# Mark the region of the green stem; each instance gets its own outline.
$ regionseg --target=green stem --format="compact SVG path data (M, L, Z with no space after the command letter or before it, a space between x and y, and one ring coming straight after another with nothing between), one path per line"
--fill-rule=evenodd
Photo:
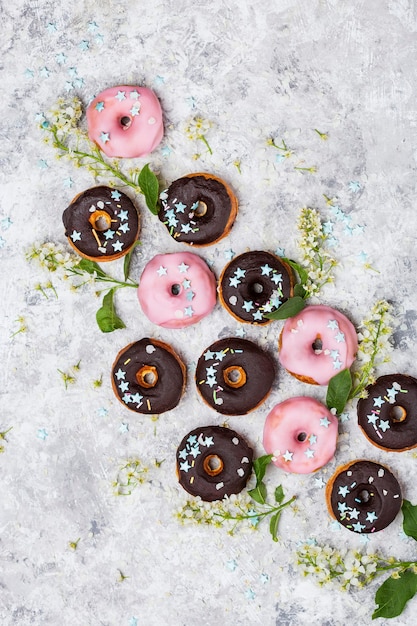
M252 514L244 514L235 516L227 514L217 513L213 514L225 519L232 520L237 520L239 521L245 519L263 518L271 514L278 512L282 510L292 503L297 498L294 495L291 499L286 502L275 507L270 506L266 511L257 512Z
M136 288L137 289L139 285L130 279L127 279L131 282L121 281L106 275L104 276L96 276L95 279L98 282L102 282L111 283L119 288L128 287ZM91 275L86 272L78 271L71 267L68 271L75 275L82 276L87 275Z
M200 135L199 138L203 141L207 148L210 154L213 154L212 150L207 140L204 135Z
M394 569L401 569L401 572L402 571L414 565L417 565L416 561L397 561L393 563L385 566L377 567L376 570L378 572L388 571Z
M105 170L109 171L113 175L120 180L127 186L129 186L139 193L143 193L139 185L136 184L128 178L120 171L104 160L98 149L95 149L95 154L90 153L70 148L58 138L56 128L52 127L49 131L53 134L54 140L54 146L65 153L70 157L73 155L80 159L90 159L94 162L103 166Z

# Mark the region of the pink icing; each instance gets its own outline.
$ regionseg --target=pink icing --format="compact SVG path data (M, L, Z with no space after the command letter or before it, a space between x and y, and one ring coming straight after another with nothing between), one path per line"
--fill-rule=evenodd
M96 143L107 156L127 158L143 157L153 151L162 139L163 131L162 111L159 101L154 92L147 88L134 86L116 86L105 90L96 96L87 108L86 113L89 138Z
M216 302L216 278L203 259L193 253L181 252L155 256L146 266L141 277L138 290L138 298L144 314L155 324L168 328L182 328L196 323L211 312Z
M278 467L288 472L302 474L314 472L332 459L335 453L338 430L338 420L323 404L313 398L305 397L295 397L276 405L267 416L264 427L263 438L263 444L267 454L273 454L273 463Z
M358 346L357 334L353 325L345 316L336 310L324 305L312 305L306 307L295 316L286 320L281 335L281 342L279 354L279 359L283 367L292 374L312 378L318 385L326 385L332 377L342 370L350 367L354 360ZM321 346L316 340L321 340Z

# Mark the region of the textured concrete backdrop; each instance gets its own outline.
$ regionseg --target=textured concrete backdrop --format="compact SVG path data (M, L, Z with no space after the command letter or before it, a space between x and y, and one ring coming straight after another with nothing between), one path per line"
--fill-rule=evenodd
M414 453L389 454L370 445L357 428L354 403L341 426L336 459L314 476L290 476L269 467L266 480L271 487L281 482L288 495L297 494L297 510L282 513L279 544L271 542L266 521L257 530L229 536L222 528L179 525L174 515L185 499L175 477L175 450L182 437L196 426L224 422L197 397L192 378L195 362L202 351L217 338L239 333L239 325L218 304L211 316L187 330L170 331L154 327L140 312L134 289L117 293L118 309L127 327L106 336L97 329L94 318L99 302L91 286L72 294L67 283L48 275L25 260L25 252L33 243L49 241L66 245L61 216L73 196L96 183L90 173L54 156L38 127L37 116L50 110L58 96L79 96L85 104L102 89L119 84L139 84L154 88L163 106L166 130L162 143L148 160L164 182L193 171L208 171L227 179L238 195L241 210L229 238L201 252L218 274L232 254L249 249L284 250L288 257L299 258L296 223L301 206L316 207L333 232L333 253L340 262L334 286L326 287L319 300L345 311L357 325L378 298L392 301L396 318L392 362L380 368L379 374L398 371L416 375L416 286L416 51L417 12L414 0L230 0L56 1L18 0L1 6L0 241L2 288L0 431L10 428L0 459L0 620L3 625L136 626L223 624L229 626L370 623L376 586L343 594L303 577L294 564L296 545L306 539L404 558L416 558L413 540L403 538L400 515L389 528L364 542L362 537L334 526L326 510L323 486L338 464L364 457L386 463L397 473L406 498L417 503ZM155 420L128 411L115 398L110 385L110 367L119 349L146 335L170 342L189 365L190 380L180 406ZM281 399L305 393L324 400L325 389L309 388L280 371L270 397L255 413L227 420L262 455L262 426L268 410ZM142 221L141 246L134 254L132 276L137 279L146 262L156 253L181 250L138 198ZM151 470L149 480L128 497L114 497L112 483L128 457L139 457L146 465L164 459L162 466ZM185 136L185 120L199 114L214 124L206 134L214 154ZM245 327L246 336L268 349L277 362L278 321L267 328ZM295 154L284 162L266 141L270 137L283 138ZM399 619L379 623L409 624L417 608L414 599ZM59 371L68 372L80 362L75 382L66 389ZM58 297L49 288L46 299L36 286L52 279ZM341 213L332 212L323 195L336 199ZM116 262L105 268L120 277L123 265ZM318 168L316 173L296 171L293 166ZM323 142L314 128L329 135Z

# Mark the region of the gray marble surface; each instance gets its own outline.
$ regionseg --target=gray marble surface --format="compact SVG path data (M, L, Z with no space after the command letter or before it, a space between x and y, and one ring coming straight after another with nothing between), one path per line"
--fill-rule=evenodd
M397 474L406 498L417 503L415 452L387 453L369 444L357 428L355 403L349 405L349 418L341 424L336 458L315 475L288 475L269 467L267 485L282 484L287 495L297 494L297 510L282 513L279 544L271 541L266 521L258 529L229 536L223 528L179 524L174 514L185 500L175 476L175 450L181 438L194 427L225 421L198 398L191 378L197 356L217 338L236 334L240 325L218 305L209 317L187 330L170 331L153 326L141 313L134 289L117 293L117 304L127 328L103 335L94 324L99 303L92 286L73 293L67 283L26 261L25 252L32 244L50 241L66 246L61 215L73 196L96 183L90 173L56 157L43 140L36 115L48 112L59 96L79 96L85 105L101 89L122 83L150 86L162 101L166 131L161 145L148 160L163 182L200 169L226 178L239 197L239 215L230 237L202 252L218 276L230 253L259 248L299 256L296 224L301 206L317 207L323 221L333 223L333 255L339 260L335 283L322 290L320 301L345 311L357 325L379 298L393 302L395 334L390 363L380 367L379 373L402 372L417 376L416 215L416 6L412 0L316 0L234 1L175 0L43 2L18 0L1 6L0 237L2 320L1 328L0 431L10 428L0 459L0 620L3 625L128 626L192 626L217 623L230 626L370 624L377 582L366 588L342 593L303 577L295 562L295 547L304 540L415 559L415 543L402 535L401 515L384 531L371 536L366 544L361 536L335 527L326 510L323 486L338 465L359 457L387 463ZM119 349L146 335L172 343L187 363L191 377L180 406L154 420L128 411L116 399L110 385L110 367ZM325 389L306 386L280 371L269 399L252 414L227 420L262 455L262 426L270 407L289 396L305 394L324 400ZM142 245L133 258L132 276L136 279L153 254L180 249L139 199ZM130 497L114 497L112 483L128 457L137 457L152 467L154 459L165 460ZM246 337L267 348L278 363L276 346L280 322L264 328L244 326ZM197 114L213 123L207 135L213 154L185 135L186 120ZM266 139L284 139L295 154L282 162ZM378 623L410 624L417 606L414 599L399 618ZM79 362L74 383L65 388L60 371L68 372ZM323 196L335 198L341 212L337 218ZM123 267L117 261L105 269L120 277ZM36 285L54 284L45 298ZM297 171L294 167L317 167L316 173ZM314 129L329 134L323 142ZM146 159L131 164L142 168Z

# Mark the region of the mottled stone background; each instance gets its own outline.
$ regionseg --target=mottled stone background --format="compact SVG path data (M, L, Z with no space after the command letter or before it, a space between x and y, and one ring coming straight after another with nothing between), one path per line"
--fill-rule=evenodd
M229 237L201 253L219 274L232 251L280 248L295 259L298 255L296 222L301 206L317 207L324 222L333 223L333 252L340 262L335 284L324 289L320 301L344 310L357 325L380 297L392 301L396 315L392 360L379 373L401 372L417 375L416 354L416 101L417 10L414 0L229 0L58 1L18 0L1 4L0 235L1 280L1 432L12 426L0 458L0 621L2 625L139 626L223 624L230 626L370 624L376 586L343 594L303 577L294 564L296 544L306 539L404 558L416 558L415 543L402 535L401 514L389 528L364 542L363 537L334 526L326 510L323 485L339 463L364 457L388 464L399 478L406 498L417 503L416 453L388 453L371 446L357 429L354 404L341 426L336 459L315 475L291 476L269 467L266 479L271 488L281 482L288 495L297 494L297 512L283 512L279 543L271 542L266 521L253 532L240 532L231 538L223 529L179 525L174 514L185 498L174 473L175 447L193 427L224 422L197 397L192 379L194 364L201 352L217 338L235 334L240 326L218 304L212 315L188 330L169 331L153 326L140 312L134 289L117 293L117 304L127 328L103 335L94 322L99 301L90 287L73 294L66 283L52 277L57 293L45 298L35 286L52 278L25 260L25 251L35 242L66 243L60 215L74 195L95 184L91 174L60 159L45 144L35 116L47 112L59 96L78 95L85 105L101 89L126 82L153 87L163 106L166 129L164 140L148 161L164 182L193 171L208 171L227 179L238 195L241 212ZM171 343L189 365L190 380L180 405L155 421L128 411L115 399L110 383L110 367L119 349L142 336L152 336ZM261 436L265 415L276 402L294 395L309 394L323 401L326 389L307 387L280 371L270 397L256 412L228 420L262 454ZM132 276L137 279L146 262L156 253L181 250L139 199L143 245L135 252ZM139 457L146 463L166 459L145 484L127 498L114 497L112 483L127 457ZM185 120L198 114L214 123L207 136L214 155L185 136ZM267 348L277 361L278 321L267 328L245 327L246 337ZM283 162L265 141L270 137L284 138L295 154ZM417 605L415 598L399 619L379 623L411 624ZM67 372L80 361L75 383L65 389L59 370ZM337 199L338 215L326 204L324 195ZM120 277L123 264L115 262L105 268ZM293 165L318 168L315 174L296 171ZM314 129L329 134L323 142ZM76 551L68 545L80 537ZM101 388L92 384L103 376Z

